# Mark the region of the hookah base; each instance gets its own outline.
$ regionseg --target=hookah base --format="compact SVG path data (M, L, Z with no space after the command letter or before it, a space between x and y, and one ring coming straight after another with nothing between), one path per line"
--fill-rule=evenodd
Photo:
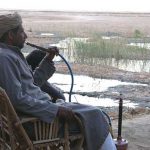
M124 139L121 139L117 140L119 139L114 139L114 142L116 146L117 150L127 150L128 146L128 141Z

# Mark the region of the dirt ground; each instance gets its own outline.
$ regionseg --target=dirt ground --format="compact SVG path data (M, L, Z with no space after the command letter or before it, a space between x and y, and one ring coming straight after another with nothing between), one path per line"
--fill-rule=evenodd
M150 150L150 115L140 115L140 116L132 118L133 119L123 120L122 131L122 138L126 139L128 142L128 150ZM112 123L113 127L113 132L115 137L117 137L118 126L117 125L117 121L113 121Z

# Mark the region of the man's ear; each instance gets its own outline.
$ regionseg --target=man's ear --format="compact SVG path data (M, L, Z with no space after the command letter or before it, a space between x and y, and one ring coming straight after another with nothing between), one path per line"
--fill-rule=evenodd
M8 32L8 37L9 41L12 41L14 37L14 33L11 31Z

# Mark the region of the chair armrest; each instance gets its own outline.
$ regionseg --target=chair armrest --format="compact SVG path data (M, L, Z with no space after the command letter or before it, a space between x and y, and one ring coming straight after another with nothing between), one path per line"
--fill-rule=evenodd
M17 126L24 123L35 121L40 120L38 118L32 117L23 117L25 118L21 118L17 123L16 121L15 126Z

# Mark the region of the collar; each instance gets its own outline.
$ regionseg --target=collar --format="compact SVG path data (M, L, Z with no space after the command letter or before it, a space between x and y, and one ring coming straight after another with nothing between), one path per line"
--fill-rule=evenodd
M9 45L5 43L0 42L0 48L2 48L9 49L22 56L23 55L20 48L19 48L15 46Z

